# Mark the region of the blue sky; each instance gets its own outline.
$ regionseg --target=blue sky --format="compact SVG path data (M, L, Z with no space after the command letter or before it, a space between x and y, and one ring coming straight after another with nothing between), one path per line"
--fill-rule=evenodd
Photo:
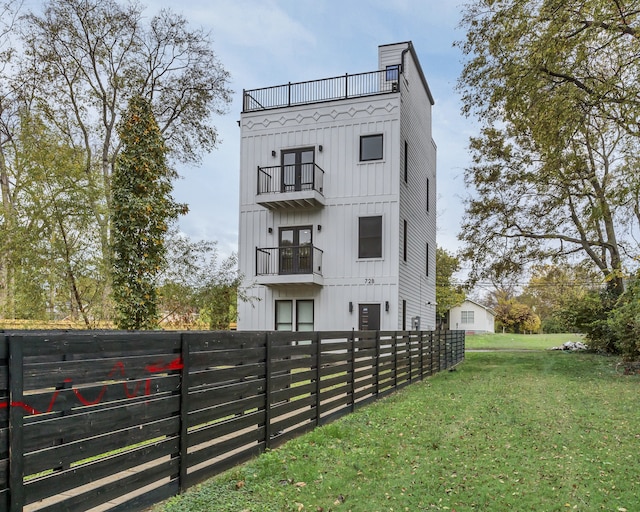
M433 131L438 150L437 192L438 196L438 245L455 252L459 245L457 238L463 209L462 199L465 195L463 173L468 161L467 147L469 136L473 134L473 123L460 115L460 97L454 89L461 68L462 54L451 44L465 35L457 28L461 11L457 1L437 0L192 0L183 3L170 0L148 0L146 14L150 16L163 6L183 14L193 27L200 26L210 31L218 57L231 74L234 98L227 115L213 119L221 139L218 150L204 157L201 167L183 167L178 170L183 177L175 184L175 199L189 204L190 213L180 221L180 229L193 238L218 241L220 253L226 255L237 249L239 165L239 129L237 123L240 117L242 90L293 82L375 70L377 66L377 45L412 40L435 100L433 115Z

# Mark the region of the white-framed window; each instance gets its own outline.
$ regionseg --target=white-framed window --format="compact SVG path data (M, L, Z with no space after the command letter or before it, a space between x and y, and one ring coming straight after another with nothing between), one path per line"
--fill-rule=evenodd
M461 323L464 324L473 324L474 322L474 311L461 311Z

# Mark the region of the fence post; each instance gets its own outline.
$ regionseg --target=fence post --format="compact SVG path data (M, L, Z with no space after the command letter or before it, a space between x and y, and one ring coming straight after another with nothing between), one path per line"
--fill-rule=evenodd
M397 331L394 331L394 339L393 343L394 357L394 389L397 389L398 383L398 335Z
M424 331L420 331L419 334L419 347L420 369L420 380L424 380L424 356L423 352L424 344Z
M8 336L9 358L9 437L10 454L9 467L9 488L10 498L9 511L14 512L19 512L23 510L25 496L23 483L24 463L23 453L24 449L23 439L24 411L19 405L23 403L24 375L23 340L21 336Z
M272 387L271 378L272 371L271 364L271 345L272 341L268 332L265 332L265 448L270 448L271 442L271 385Z
M179 457L179 488L181 493L185 491L187 487L188 453L188 419L189 375L190 359L189 336L182 332L180 335L181 357L182 367L180 374L180 406Z
M321 414L321 346L321 340L320 333L316 331L316 337L315 335L316 343L316 384L315 388L316 398L316 426L320 426Z
M379 393L380 369L380 362L381 338L379 329L376 333L376 347L375 370L375 394L377 400Z
M351 412L355 412L355 341L354 328L351 332L350 342L351 362L350 360L351 384Z
M348 73L345 73L345 99L348 99Z
M413 369L412 365L411 342L411 331L406 332L406 340L405 344L408 358L408 379L410 384L413 382L412 377L412 369Z

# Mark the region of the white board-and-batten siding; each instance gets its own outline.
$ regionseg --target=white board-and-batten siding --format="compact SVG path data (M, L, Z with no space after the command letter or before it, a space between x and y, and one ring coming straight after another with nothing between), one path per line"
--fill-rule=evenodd
M381 307L380 327L384 330L396 330L402 326L402 299L407 301L407 328L412 316L420 316L423 330L434 324L435 308L425 307L426 302L435 302L435 146L431 138L431 105L424 92L409 99L406 87L402 96L399 92L245 113L241 117L239 267L244 276L244 288L251 300L238 303L238 329L249 330L275 328L275 300L314 300L314 330L358 329L358 304L378 303ZM269 209L257 204L257 168L281 165L281 151L295 148L314 148L315 163L324 170L323 185L324 207ZM322 250L322 285L261 286L255 274L255 247L278 247L280 227L311 226L313 245ZM358 219L363 216L382 216L382 258L358 259ZM360 136L383 133L383 160L360 162ZM387 61L399 63L403 45L379 50ZM402 233L404 218L409 221L408 258L404 263ZM404 139L409 143L409 181L404 183ZM409 71L418 64L407 54L405 69L410 85L417 70ZM425 275L427 242L432 252L431 275ZM426 212L425 188L427 176L430 180L430 211ZM414 88L419 93L421 84L416 81Z

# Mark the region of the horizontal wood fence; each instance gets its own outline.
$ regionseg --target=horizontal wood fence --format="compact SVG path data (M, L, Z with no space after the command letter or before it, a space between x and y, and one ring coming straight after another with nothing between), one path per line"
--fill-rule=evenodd
M34 511L139 510L182 491L188 487L320 425L333 420L410 383L460 363L464 357L464 331L409 332L350 331L346 332L138 332L106 331L42 332L11 331L0 333L0 511Z

